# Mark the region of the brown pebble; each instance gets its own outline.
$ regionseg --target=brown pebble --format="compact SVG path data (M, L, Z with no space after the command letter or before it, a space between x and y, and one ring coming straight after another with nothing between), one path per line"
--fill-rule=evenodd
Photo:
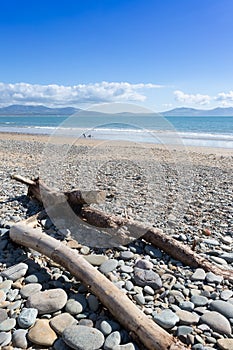
M52 346L56 339L57 339L57 335L56 334L50 326L49 324L49 320L43 319L39 319L35 324L29 331L28 334L28 338L32 343L43 346Z
M210 236L211 235L211 231L208 229L206 228L202 230L202 233L207 236Z
M21 289L23 286L20 280L18 280L12 284L12 288L19 289Z
M67 242L67 246L70 248L75 249L79 249L83 246L82 245L78 243L78 242L74 240L71 240Z

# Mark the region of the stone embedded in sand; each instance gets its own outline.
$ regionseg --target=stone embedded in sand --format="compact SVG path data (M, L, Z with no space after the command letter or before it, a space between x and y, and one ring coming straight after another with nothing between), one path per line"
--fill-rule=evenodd
M63 289L58 288L58 289L47 290L42 292L38 292L28 298L26 305L30 308L35 308L37 309L39 314L50 313L60 310L64 307L67 301L67 295Z
M29 330L28 334L28 338L32 343L43 346L52 346L56 339L57 339L57 335L56 334L50 326L49 324L49 320L43 319L41 319L36 322L36 324Z

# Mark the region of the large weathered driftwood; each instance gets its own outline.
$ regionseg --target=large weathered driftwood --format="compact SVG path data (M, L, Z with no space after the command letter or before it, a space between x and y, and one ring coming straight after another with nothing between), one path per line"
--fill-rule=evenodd
M46 199L47 205L53 205L61 203L67 201L71 206L96 203L98 204L104 202L106 197L105 191L98 190L86 191L82 191L77 189L70 191L64 192L59 192L51 189L38 179L32 180L23 177L15 174L10 177L28 186L28 196L36 199L40 202L44 202L42 201Z
M157 247L161 249L166 253L175 259L180 261L186 265L193 267L200 267L207 271L210 271L216 274L221 275L226 279L233 280L233 270L220 267L194 252L190 247L179 242L166 234L162 231L151 226L146 226L139 222L127 219L115 215L111 215L87 206L85 207L80 207L80 211L79 216L90 225L102 228L115 228L125 226L132 232L132 236L136 237L132 231L137 231L142 232L142 236L146 241L150 242ZM42 201L40 192L41 188L51 196L52 191L46 187L40 184L38 179L35 187L35 182L21 177L16 174L13 178L23 183L28 185L28 195L37 199L38 201ZM56 198L60 198L58 194Z
M81 256L75 251L71 249L59 241L47 235L39 228L33 228L29 220L15 225L10 230L10 236L13 241L19 244L31 248L40 252L67 269L79 280L88 287L90 291L96 295L100 300L124 327L129 330L133 338L149 350L185 350L186 348L183 344L160 327L150 319L131 302L128 297L115 286L102 274L91 265Z
M186 265L193 267L200 267L207 271L211 271L216 274L221 275L227 279L233 280L233 269L225 269L220 267L194 252L189 246L183 244L169 236L165 234L162 230L155 228L151 226L148 226L136 221L125 219L119 216L111 215L105 213L96 209L88 207L83 207L81 211L80 216L88 223L94 226L102 228L122 226L127 226L130 231L137 230L144 233L142 236L142 238L151 243L162 250L175 259L180 261Z

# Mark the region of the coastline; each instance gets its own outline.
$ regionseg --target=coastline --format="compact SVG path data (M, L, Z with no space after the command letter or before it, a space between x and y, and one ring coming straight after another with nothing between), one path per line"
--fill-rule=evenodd
M4 132L0 132L0 140L10 140L19 141L36 142L45 143L50 142L58 144L71 144L76 141L80 145L84 145L92 147L106 142L112 143L121 146L133 144L139 147L148 147L158 149L162 149L166 148L166 145L139 142L119 141L104 140L92 139L77 138L70 136L53 136L46 134L36 134L24 133ZM233 150L230 148L217 147L197 146L173 145L167 145L169 150L179 150L184 151L190 153L213 154L220 156L233 156Z

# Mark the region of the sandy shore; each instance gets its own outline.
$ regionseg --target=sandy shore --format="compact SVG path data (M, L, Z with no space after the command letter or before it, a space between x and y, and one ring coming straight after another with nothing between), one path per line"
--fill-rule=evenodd
M0 133L0 140L30 141L37 142L45 143L49 142L59 144L78 142L78 144L82 145L86 145L92 147L103 143L103 141L99 140L79 138L78 140L74 138L70 137L64 137L60 136L52 137L48 135L27 134L9 133ZM171 145L167 147L171 150L174 149L190 152L197 153L212 154L226 156L233 156L233 150L228 148L213 147L209 147L183 146L184 147ZM154 144L150 144L134 143L134 145L153 148L160 149L164 149L165 147L161 145ZM108 141L113 144L117 144L118 146L122 146L127 145L132 143L121 141Z

